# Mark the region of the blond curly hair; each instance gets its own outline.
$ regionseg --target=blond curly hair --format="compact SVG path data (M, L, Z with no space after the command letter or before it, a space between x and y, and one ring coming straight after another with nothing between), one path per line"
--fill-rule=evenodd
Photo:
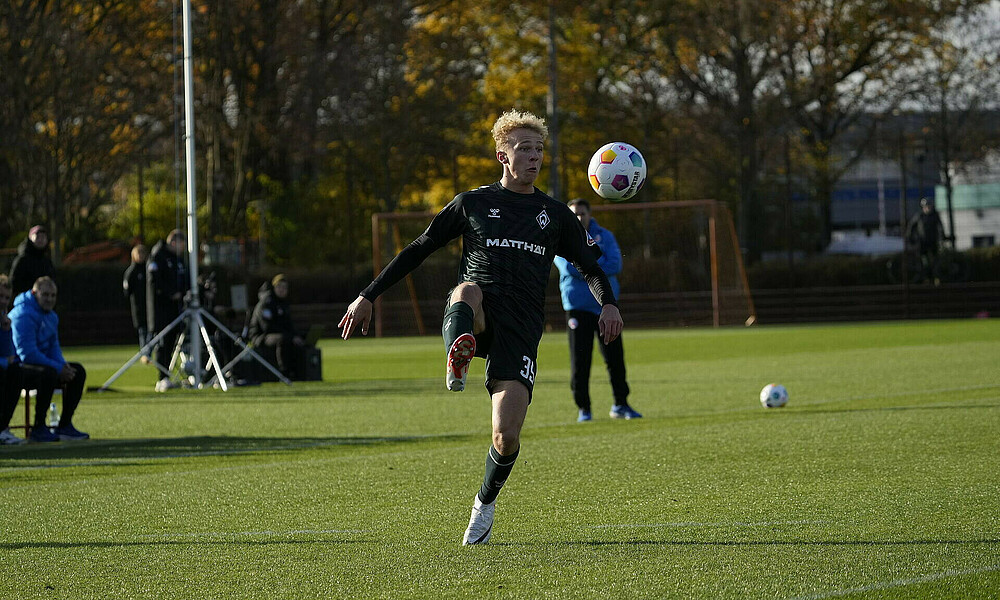
M547 138L548 130L543 119L527 111L519 111L512 108L501 115L494 124L492 131L497 150L509 147L510 134L513 130L521 128L532 130L542 136L543 141Z

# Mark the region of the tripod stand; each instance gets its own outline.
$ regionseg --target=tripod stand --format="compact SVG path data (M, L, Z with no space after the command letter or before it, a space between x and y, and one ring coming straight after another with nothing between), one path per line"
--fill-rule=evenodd
M168 366L151 359L151 363L171 380L188 334L191 333L192 360L198 360L202 340L205 345L209 359L204 368L199 364L195 364L191 384L195 387L211 386L218 382L222 391L228 391L228 383L226 377L235 364L248 354L273 374L283 383L291 386L291 381L212 315L194 301L166 327L158 333L115 373L95 391L108 391L112 383L144 356L149 356L153 348L163 340L170 332L183 323L188 325L187 330L179 335ZM242 350L230 362L222 367L205 324L205 319L230 338ZM201 374L214 371L213 377L206 382L202 381Z
M276 375L281 382L291 385L290 381L209 313L200 306L198 282L198 233L196 203L194 112L191 14L190 0L183 0L183 23L184 107L188 241L192 250L189 254L190 292L190 302L185 310L165 328L154 336L150 341L97 390L106 391L115 380L170 333L176 327L185 321L189 339L190 372L188 376L192 385L198 388L218 382L222 390L229 390L225 375L236 362L249 354ZM242 350L235 359L224 367L220 366L217 354L205 326L205 318L233 340ZM155 366L170 378L177 364L184 341L183 331L175 346L169 365L165 366L154 361ZM202 340L210 357L207 365L201 364ZM215 372L214 377L205 383L203 375L210 369ZM180 120L175 118L175 133Z

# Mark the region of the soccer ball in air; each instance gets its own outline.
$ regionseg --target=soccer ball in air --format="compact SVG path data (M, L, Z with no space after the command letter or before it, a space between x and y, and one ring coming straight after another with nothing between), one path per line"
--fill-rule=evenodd
M603 198L614 201L622 201L633 197L641 188L646 178L647 168L644 158L636 148L626 143L613 142L603 146L595 152L590 161L588 169L589 180L596 193Z
M776 408L784 406L788 402L789 398L787 391L783 385L777 384L768 384L760 391L760 400L762 405L766 408Z

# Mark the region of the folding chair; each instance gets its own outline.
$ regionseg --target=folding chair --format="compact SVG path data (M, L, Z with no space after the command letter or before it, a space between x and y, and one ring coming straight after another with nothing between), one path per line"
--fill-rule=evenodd
M24 429L24 438L28 438L33 427L31 412L32 406L35 401L35 397L31 393L34 389L22 389L20 399L24 404L24 425L18 425L10 424L9 429ZM62 395L62 388L54 388L52 402L56 402L56 397Z
M33 400L28 390L22 390L21 398L24 402L24 425L14 425L12 417L12 422L9 426L10 429L24 429L24 437L26 438L30 435L30 431L32 427L31 414L31 407Z

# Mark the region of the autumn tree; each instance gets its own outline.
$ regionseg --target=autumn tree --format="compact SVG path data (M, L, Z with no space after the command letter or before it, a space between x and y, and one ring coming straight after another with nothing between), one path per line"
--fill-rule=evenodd
M777 58L774 52L773 30L787 3L771 0L745 0L723 3L700 0L688 0L670 4L660 33L667 55L674 67L673 78L687 102L688 112L702 117L701 135L713 135L721 144L702 145L702 152L715 148L726 154L706 153L706 158L715 164L716 177L722 181L733 181L731 188L737 196L735 209L740 236L744 244L755 250L759 246L751 234L759 213L758 194L761 166L761 147L775 123L762 120L780 93Z
M87 2L56 2L41 0L18 0L0 4L0 124L5 140L0 156L0 217L5 236L17 237L34 222L47 222L59 255L62 242L69 246L89 241L100 235L94 227L99 207L109 200L112 186L132 164L134 153L157 137L165 112L160 77L164 72L164 57L155 44L170 30L157 15L158 3L153 1L95 0Z
M1000 7L995 3L974 2L957 8L953 15L943 19L941 26L929 31L922 49L922 59L913 68L913 83L917 109L929 116L929 129L923 137L939 158L938 168L945 192L944 211L948 213L949 228L953 227L952 209L953 181L956 163L979 159L990 146L999 140L989 138L997 134L983 121L998 109L997 99L1000 94ZM948 233L954 241L955 232L949 229Z
M962 5L963 1L839 0L803 0L789 5L780 24L777 52L780 59L784 102L791 118L795 120L804 143L808 169L823 228L821 244L829 240L832 223L831 206L834 186L843 174L861 157L878 121L867 116L890 113L910 96L911 88L904 83L921 57L921 41ZM855 148L838 148L846 139L845 133L861 128L853 136Z

